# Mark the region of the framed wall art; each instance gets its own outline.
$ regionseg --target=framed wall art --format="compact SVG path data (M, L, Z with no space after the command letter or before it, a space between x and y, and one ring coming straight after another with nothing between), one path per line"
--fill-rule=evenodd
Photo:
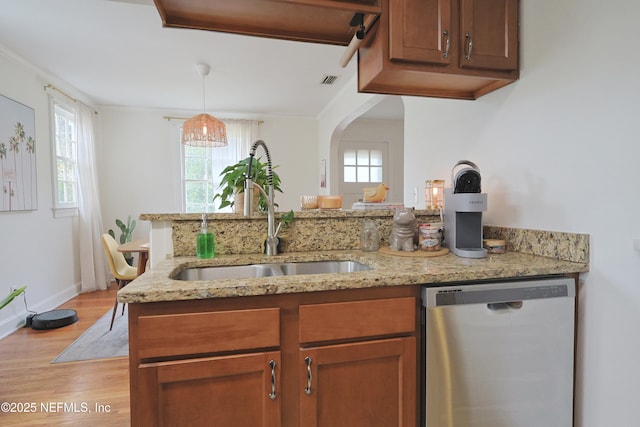
M37 181L35 125L35 113L33 109L0 94L0 212L37 210Z

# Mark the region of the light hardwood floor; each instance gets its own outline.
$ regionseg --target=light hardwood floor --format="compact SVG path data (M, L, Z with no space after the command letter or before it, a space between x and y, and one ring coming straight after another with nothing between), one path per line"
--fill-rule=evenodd
M0 426L130 426L128 358L124 357L109 359L51 364L52 360L113 306L116 292L115 283L109 289L80 295L59 307L73 309L78 312L79 321L72 325L48 331L38 331L24 327L0 341ZM6 412L7 407L20 412Z

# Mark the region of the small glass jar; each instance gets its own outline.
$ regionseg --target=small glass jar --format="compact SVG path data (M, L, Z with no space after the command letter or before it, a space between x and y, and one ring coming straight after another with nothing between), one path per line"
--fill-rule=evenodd
M436 223L427 223L419 224L418 229L418 249L424 251L437 251L441 250L443 222L438 222Z
M430 210L439 210L443 208L444 204L444 180L425 180L425 209Z
M360 244L361 242L361 249L364 251L371 252L379 250L379 235L377 227L374 221L369 220L365 220L362 226Z

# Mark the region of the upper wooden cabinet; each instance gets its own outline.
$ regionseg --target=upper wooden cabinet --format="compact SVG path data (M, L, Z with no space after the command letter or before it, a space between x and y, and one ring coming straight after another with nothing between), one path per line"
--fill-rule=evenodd
M451 17L451 0L427 0L423 1L409 0L390 0L389 5L388 23L389 39L389 59L399 61L412 61L422 63L448 64L452 61L450 56L452 34Z
M368 22L380 13L380 0L222 0L214 1L192 0L154 0L163 22L164 26L208 30L282 39L340 45L348 45L357 28L349 26L355 13L363 13Z
M459 36L461 40L459 55L461 67L501 70L518 70L518 0L460 0L460 25Z
M382 11L377 23L369 32L359 50L359 91L366 92L468 99L474 99L513 82L519 77L518 56L518 0L382 0Z

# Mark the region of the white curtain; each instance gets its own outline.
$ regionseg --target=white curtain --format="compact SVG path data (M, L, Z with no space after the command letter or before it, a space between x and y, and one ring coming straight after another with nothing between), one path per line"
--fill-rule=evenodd
M224 168L248 157L251 146L258 137L258 121L252 120L222 119L226 126L227 132L228 145L223 147L215 147L211 151L213 161L212 170L214 191L217 191L221 179L220 174ZM217 212L231 211L231 208L217 209L217 203L215 208Z
M87 292L106 289L108 284L108 277L105 256L100 237L103 232L103 228L96 170L95 142L93 122L94 111L79 102L77 117L77 132L79 188L79 238L81 281L81 292Z

